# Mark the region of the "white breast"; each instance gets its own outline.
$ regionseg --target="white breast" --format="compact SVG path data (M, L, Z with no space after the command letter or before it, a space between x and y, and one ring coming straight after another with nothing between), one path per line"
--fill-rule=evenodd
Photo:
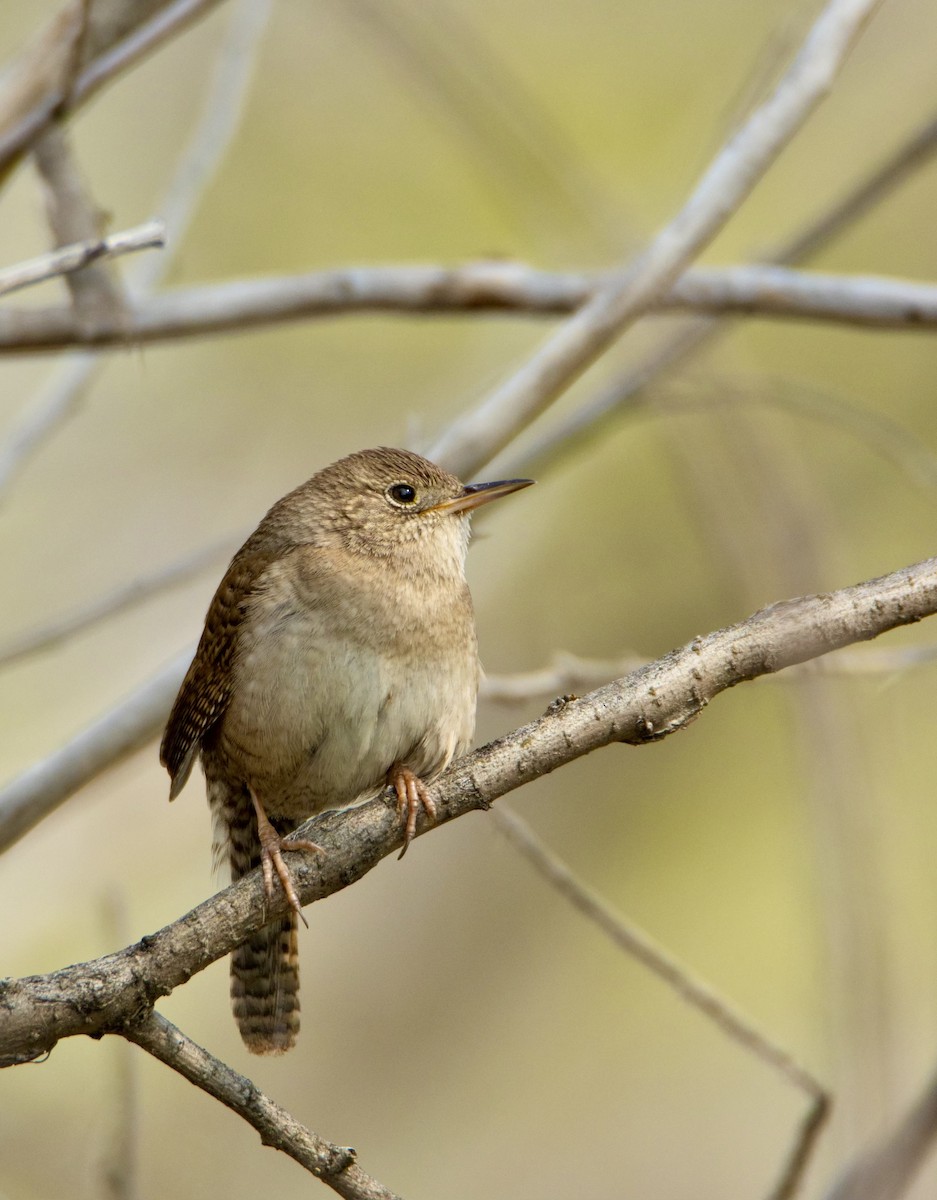
M323 603L309 603L291 579L274 577L267 586L277 590L277 603L264 605L266 616L251 622L236 664L236 685L220 731L224 753L271 814L298 820L326 808L348 806L382 788L388 770L399 761L425 779L433 777L472 744L479 668L470 606L464 620L453 622L451 610L443 621L437 601L421 592L422 604L389 606L384 592L375 595L371 613L362 610L361 592L353 588L345 595L328 594Z

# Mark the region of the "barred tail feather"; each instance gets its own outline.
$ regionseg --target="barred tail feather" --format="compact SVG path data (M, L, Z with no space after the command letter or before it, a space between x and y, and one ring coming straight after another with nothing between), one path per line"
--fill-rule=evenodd
M295 1044L299 1030L299 985L296 918L292 914L263 928L233 952L231 959L231 995L234 1014L242 1038L249 1051L256 1054L282 1054Z
M294 914L289 914L260 929L232 953L230 991L234 1016L245 1045L253 1054L283 1054L295 1044L299 1032L300 1018L297 922ZM208 775L208 795L213 819L215 860L227 859L233 882L260 864L260 846L256 830L256 820L248 791ZM281 834L288 832L292 827L270 818Z

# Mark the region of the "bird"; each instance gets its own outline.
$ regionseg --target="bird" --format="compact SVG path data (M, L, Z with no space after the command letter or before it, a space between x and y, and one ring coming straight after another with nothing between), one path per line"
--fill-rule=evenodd
M426 786L472 745L480 671L473 609L464 569L473 510L534 482L524 478L465 485L454 475L409 450L382 447L353 453L327 466L274 504L232 559L209 605L201 638L170 713L159 755L170 776L170 800L181 792L197 759L201 762L212 819L214 861L227 864L233 881L260 865L267 899L273 899L277 880L290 901L288 914L265 925L232 953L230 996L241 1039L253 1054L282 1054L294 1045L299 1032L298 920L304 917L284 851L323 852L316 843L289 835L312 814L352 806L394 787L405 853L422 813L429 822L437 815Z

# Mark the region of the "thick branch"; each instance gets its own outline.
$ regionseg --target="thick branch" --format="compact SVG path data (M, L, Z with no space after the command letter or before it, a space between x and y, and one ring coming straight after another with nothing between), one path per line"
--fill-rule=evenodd
M0 353L35 353L71 347L124 348L128 345L206 336L293 321L372 313L398 314L509 313L541 318L573 312L600 290L607 276L539 271L522 264L478 263L456 267L428 266L358 267L174 289L137 304L121 321L80 322L69 308L9 309L0 312ZM647 306L649 311L827 321L858 327L917 330L937 327L937 285L890 277L811 273L767 265L743 265L725 268L691 270Z
M780 602L729 628L702 637L629 675L585 696L558 701L540 718L460 760L430 789L442 823L487 806L497 798L585 754L616 741L637 745L656 740L687 726L719 691L937 613L937 559L932 559L841 591ZM60 1038L80 1034L99 1034L141 1020L155 1001L234 948L261 925L287 910L282 894L265 903L259 873L254 872L171 925L120 952L47 975L0 983L0 1063L27 1062L50 1050ZM303 904L313 902L354 883L402 843L393 797L385 796L346 812L325 814L307 825L327 854L298 860L293 871Z

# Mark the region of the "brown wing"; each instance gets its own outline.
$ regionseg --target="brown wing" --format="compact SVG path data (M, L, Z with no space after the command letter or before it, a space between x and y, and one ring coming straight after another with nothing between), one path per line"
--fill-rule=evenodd
M160 747L160 760L171 776L170 799L174 799L185 785L204 739L222 716L230 698L234 660L237 648L238 633L246 602L264 571L282 552L282 546L269 538L261 539L255 534L234 557L219 586L209 607L204 628L197 650L172 708Z

